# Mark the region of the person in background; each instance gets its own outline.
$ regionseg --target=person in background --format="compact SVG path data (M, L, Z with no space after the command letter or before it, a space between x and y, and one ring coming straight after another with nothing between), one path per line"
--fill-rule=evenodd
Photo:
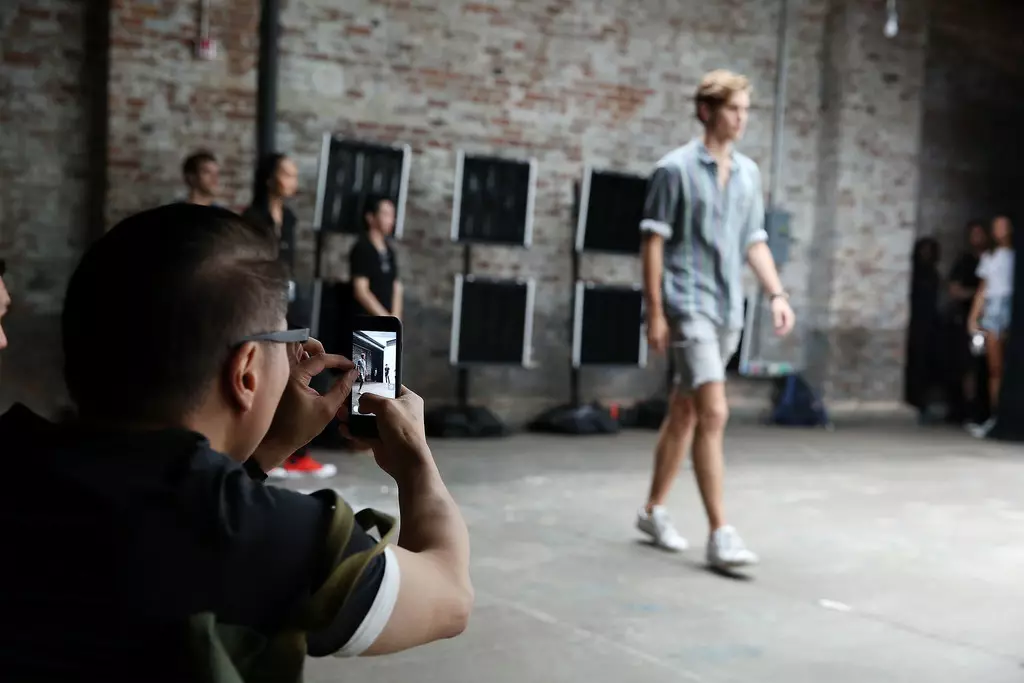
M188 203L209 206L216 206L215 199L219 190L219 162L211 152L203 150L186 157L182 167L183 178L188 190L186 201Z
M1011 321L1014 284L1015 252L1013 246L1013 228L1008 216L997 216L992 223L992 235L993 249L981 257L976 271L980 282L974 297L968 321L968 329L972 334L984 332L987 363L989 372L988 383L989 402L992 414L983 424L968 424L968 429L973 436L983 438L989 434L996 424L1003 369L1003 352Z
M2 325L3 318L6 314L11 303L11 299L4 283L3 276L5 273L5 262L0 259L0 351L7 347L8 341Z
M694 470L708 521L707 562L713 567L726 570L759 562L726 518L724 500L724 435L729 412L725 389L727 363L738 347L744 316L743 266L748 264L766 292L776 334L787 335L796 321L767 244L761 173L754 161L734 149L746 128L750 107L750 82L742 75L720 70L705 74L694 97L694 113L704 128L703 135L662 157L649 180L641 224L643 277L648 342L655 352L671 351L675 373L668 410L658 436L652 480L647 501L637 512L636 527L664 550L681 551L689 545L673 526L664 504L682 461L692 444Z
M255 180L252 204L243 212L243 217L273 231L278 245L278 260L285 266L289 280L289 299L288 322L292 327L310 327L310 321L304 319L295 301L296 284L295 273L295 251L297 218L287 203L298 191L298 171L294 162L286 155L278 153L265 155L258 163ZM337 469L333 464L320 462L313 458L306 446L269 473L271 477L278 479L300 478L308 475L317 478L328 478L336 475Z
M403 314L403 288L400 279L395 253L389 242L394 229L396 215L394 203L386 197L370 196L364 206L364 220L366 224L366 233L361 236L350 251L350 274L356 311L356 315L393 316L401 319Z
M368 395L380 435L368 443L378 464L397 484L402 529L395 545L367 533L384 519L370 510L357 517L342 498L329 489L309 496L265 484L267 472L322 430L336 414L348 420L347 399L355 375L351 361L328 352L304 330L287 327L287 274L278 261L273 236L226 209L175 203L130 216L90 245L71 277L61 317L65 381L80 418L70 425L56 425L18 404L0 417L0 443L8 454L31 451L45 487L16 486L0 495L0 528L5 529L0 608L0 681L178 682L203 680L300 680L304 657L379 655L458 635L466 626L473 604L467 526L439 474L424 435L422 400L404 388L397 400ZM255 676L211 676L213 665L223 674L225 653L241 668L267 666ZM322 394L310 389L309 380L326 369L340 370L342 376ZM231 631L213 657L210 618ZM96 331L118 329L127 318L133 321L129 336L116 343Z
M917 409L922 423L930 420L929 408L935 403L937 390L941 385L940 379L941 321L938 301L941 287L941 278L938 267L940 255L938 242L930 237L923 237L916 242L912 257L912 280L910 292L910 317L907 342L904 389L906 402Z
M946 355L948 372L946 386L946 392L949 409L947 421L960 424L976 419L979 412L979 377L985 370L982 363L970 352L970 336L966 327L973 300L980 282L976 272L982 255L989 249L989 233L981 221L971 221L966 228L968 248L956 261L950 270L947 288L948 298L946 334L944 340L948 348Z

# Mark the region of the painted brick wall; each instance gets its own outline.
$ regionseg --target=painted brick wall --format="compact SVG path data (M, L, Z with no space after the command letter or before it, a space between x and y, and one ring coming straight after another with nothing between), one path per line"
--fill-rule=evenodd
M460 266L460 252L447 238L456 149L537 158L541 165L533 250L478 249L472 268L480 274L529 274L539 279L534 369L487 369L474 373L473 395L516 421L567 397L572 187L585 163L646 173L660 155L696 133L688 99L701 72L725 66L750 74L756 89L753 121L743 146L769 178L777 18L775 4L751 0L663 3L514 0L440 3L294 0L284 3L278 146L296 156L305 190L295 203L302 222L311 224L319 140L324 131L414 146L407 230L400 252L408 290L409 381L431 399L451 397L455 378L446 361L452 276ZM52 324L66 276L88 230L90 178L106 178L106 224L136 209L181 196L180 161L193 148L212 147L224 160L225 202L239 208L247 201L253 146L257 21L256 3L232 0L214 3L211 25L222 50L215 61L193 59L198 1L115 0L109 14L109 87L102 135L93 135L97 99L82 64L90 3L67 0L18 0L0 7L4 87L3 109L1 249L16 271L11 280L21 311L11 320L12 333L29 310L48 311L52 327L32 335L35 350L57 348ZM812 365L833 399L892 400L899 396L908 255L918 214L917 191L936 177L927 162L918 173L917 141L930 130L950 130L949 115L921 90L960 78L949 50L925 64L925 18L921 5L902 1L903 29L896 41L883 40L884 1L794 0L781 202L794 213L795 245L783 277L803 321L798 334L770 353ZM583 392L592 397L637 398L656 390L663 367L646 370L586 371ZM635 282L640 271L634 258L587 257L583 276L605 282ZM329 243L326 260L331 274L345 278L345 237ZM312 238L303 235L304 270L311 271ZM48 392L40 380L18 377L30 393ZM945 63L945 82L932 78Z
M217 60L201 61L192 56L198 33L198 3L173 0L114 0L110 14L110 43L107 225L140 209L173 201L185 196L180 164L188 154L200 148L212 149L221 160L222 203L239 210L249 201L255 142L255 109L259 3L246 0L227 0L211 3L210 23L220 46Z
M825 359L824 367L815 369L827 395L834 400L884 401L897 399L901 393L906 328L909 258L916 228L918 189L918 162L927 19L925 2L901 2L900 34L892 40L882 36L883 3L868 3L876 11L865 11L865 4L854 0L834 0L828 19L827 92L822 119L830 139L822 146L822 167L819 182L823 223L819 224L818 274L813 283L815 309L820 313L811 344L818 363Z
M453 275L461 266L460 250L447 241L456 150L538 158L539 170L533 248L527 251L494 248L476 250L473 271L496 275L530 274L538 279L534 370L502 369L473 371L473 395L520 419L568 396L572 190L586 163L647 174L660 155L696 134L690 97L702 72L724 66L749 74L757 90L750 129L742 149L769 170L777 25L776 4L753 1L726 3L524 2L456 3L350 2L342 8L327 0L288 3L283 19L280 144L298 156L306 193L299 214L311 221L317 154L324 130L380 141L409 143L414 148L408 215L401 256L409 285L407 367L409 381L430 397L451 396L455 376L446 363ZM807 285L805 248L814 229L818 97L824 2L807 1L793 12L792 79L789 91L784 201L794 213L798 243L785 280L800 302ZM584 394L596 397L637 398L657 390L664 370L659 362L649 370L585 370ZM583 276L599 281L632 283L640 279L637 259L586 256ZM344 257L349 241L339 238L328 247L328 265L339 277L346 277Z
M59 345L59 314L67 279L91 233L99 229L96 212L102 209L102 172L102 145L95 145L97 137L102 141L103 65L89 41L90 36L102 35L102 21L83 0L13 0L0 3L0 257L8 261L5 281L16 302L3 322L11 342L0 365L0 411L18 398L45 412L53 411L64 402Z

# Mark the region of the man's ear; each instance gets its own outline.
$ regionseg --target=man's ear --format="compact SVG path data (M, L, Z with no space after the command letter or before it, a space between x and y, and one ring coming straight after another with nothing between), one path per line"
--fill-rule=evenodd
M258 386L258 378L259 354L258 345L253 342L247 342L238 347L230 356L226 368L225 387L228 399L243 411L249 411L253 407Z

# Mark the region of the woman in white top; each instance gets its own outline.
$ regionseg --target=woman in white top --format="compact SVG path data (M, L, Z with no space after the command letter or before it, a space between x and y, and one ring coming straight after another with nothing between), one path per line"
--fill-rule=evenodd
M986 352L989 371L989 394L993 417L974 430L976 436L986 436L995 424L995 416L998 405L1003 367L1003 354L1005 342L1010 328L1014 282L1015 253L1012 244L1012 224L1006 216L999 216L992 221L993 250L982 256L976 273L981 281L975 295L968 322L970 333L984 332L986 340Z

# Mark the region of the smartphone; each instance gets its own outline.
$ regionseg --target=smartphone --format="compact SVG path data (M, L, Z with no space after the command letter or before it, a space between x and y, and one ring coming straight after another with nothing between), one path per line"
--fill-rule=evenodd
M353 320L352 345L352 359L358 374L352 389L349 428L353 436L372 437L378 434L376 416L371 412L365 412L360 409L360 398L368 392L395 399L401 386L402 368L402 325L398 318L391 316L358 316Z

